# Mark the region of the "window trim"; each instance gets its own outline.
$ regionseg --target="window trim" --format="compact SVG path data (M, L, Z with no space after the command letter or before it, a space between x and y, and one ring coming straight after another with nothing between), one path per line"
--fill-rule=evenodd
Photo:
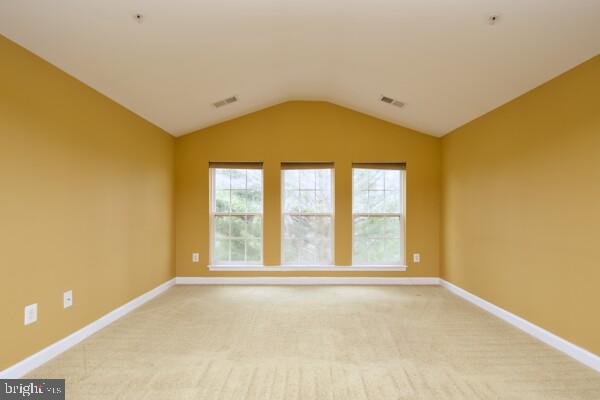
M407 240L406 227L406 186L407 176L405 163L398 164L402 179L400 187L401 188L402 204L401 213L354 213L354 174L356 169L370 169L379 170L376 168L361 168L360 164L353 163L352 167L351 188L352 192L351 201L351 258L352 266L357 268L375 268L379 267L386 268L391 268L396 267L405 269L407 264L407 251L406 244ZM402 248L402 258L399 263L369 262L356 262L354 255L354 241L355 237L354 232L355 218L358 217L399 217L401 220L401 228L402 236L400 240ZM388 170L391 168L381 168L380 170ZM365 164L370 166L372 164ZM388 164L381 164L387 166Z
M285 213L285 171L291 170L295 170L294 168L284 167L284 165L288 166L292 163L286 163L282 162L280 166L280 208L280 264L282 269L291 268L296 268L305 270L315 268L335 268L335 177L335 165L331 163L314 162L315 168L307 168L305 166L313 163L302 162L302 167L297 170L318 169L329 169L331 172L331 209L330 213L301 213L299 212ZM285 263L285 215L314 216L330 216L331 220L330 239L330 252L331 256L330 263L326 264L312 263ZM325 165L328 167L323 167Z
M245 213L235 212L217 212L213 210L213 201L216 205L216 179L215 175L216 169L227 169L220 166L213 166L209 165L209 244L209 266L221 268L252 267L262 266L264 261L264 171L262 166L259 168L240 168L244 163L237 163L231 163L234 169L259 169L261 172L261 207L260 212L249 212ZM217 262L215 259L215 243L216 239L215 224L215 216L261 216L260 260L256 261L244 262L237 261ZM250 163L249 164L254 165L257 163Z

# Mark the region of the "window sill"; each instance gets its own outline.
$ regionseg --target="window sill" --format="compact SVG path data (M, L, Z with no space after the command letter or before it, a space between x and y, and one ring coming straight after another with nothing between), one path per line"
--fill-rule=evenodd
M209 271L247 271L270 272L292 272L296 271L315 272L339 272L362 271L380 272L389 271L400 272L408 270L406 266L384 266L370 265L348 266L319 266L289 265L273 266L251 265L209 265Z

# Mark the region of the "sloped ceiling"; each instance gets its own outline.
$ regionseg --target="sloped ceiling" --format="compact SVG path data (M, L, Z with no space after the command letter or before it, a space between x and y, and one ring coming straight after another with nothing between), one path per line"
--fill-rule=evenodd
M441 136L588 59L600 53L600 0L206 0L202 1L186 0L1 0L0 5L0 33L30 50L141 116L177 136L287 100L321 100L331 102L436 136ZM406 102L406 107L399 108L380 102L381 94ZM238 96L238 102L216 109L212 103L232 95ZM488 16L499 15L498 23L488 24ZM135 21L135 13L143 14L142 24Z

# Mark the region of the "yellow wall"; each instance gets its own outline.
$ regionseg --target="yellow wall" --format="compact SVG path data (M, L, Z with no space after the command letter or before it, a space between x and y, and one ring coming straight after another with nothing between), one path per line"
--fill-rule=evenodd
M338 273L346 275L438 276L440 217L440 175L439 171L440 147L439 139L388 123L329 103L315 102L288 102L178 138L176 142L176 198L177 276L257 275L266 273L247 273L209 272L207 268L209 251L209 161L264 161L264 265L280 265L280 161L335 161L335 259L337 266L351 265L351 161L407 161L407 254L420 251L422 260L420 264L409 263L407 272L365 273ZM200 252L200 263L191 263L192 252ZM319 275L304 272L295 275Z
M101 316L174 276L172 199L174 138L20 47L0 36L0 371L95 320ZM23 325L23 307L31 303L38 303L38 322L28 326ZM62 292L70 289L74 291L74 305L66 310L62 308Z
M600 355L600 60L598 56L572 70L444 137L442 142L443 200L443 251L442 276L453 283L552 332Z

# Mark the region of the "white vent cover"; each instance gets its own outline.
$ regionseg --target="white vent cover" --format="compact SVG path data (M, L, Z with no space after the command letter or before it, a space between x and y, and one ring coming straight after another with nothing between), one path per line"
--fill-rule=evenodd
M214 103L213 104L215 108L219 108L221 107L235 102L239 100L238 99L237 96L231 96L231 97L218 101Z
M394 99L393 98L382 95L380 98L380 101L398 107L402 107L406 104L402 102Z

